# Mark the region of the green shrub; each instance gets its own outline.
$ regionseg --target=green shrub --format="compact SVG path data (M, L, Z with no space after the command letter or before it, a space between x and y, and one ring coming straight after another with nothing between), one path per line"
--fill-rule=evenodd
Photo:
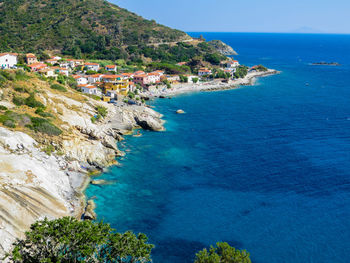
M0 110L7 110L8 108L6 106L0 105Z
M26 98L24 102L25 104L26 105L32 108L38 108L38 107L42 108L45 106L42 103L36 100L34 94L30 94L30 96Z
M9 120L7 120L3 122L4 126L11 128L15 128L16 126L15 121L13 120L7 119Z
M51 113L45 112L44 113L44 108L39 108L34 112L37 114L41 116L46 118L50 117L54 117Z
M53 84L49 87L52 89L64 92L67 92L67 90L64 86L57 84Z
M20 106L25 104L25 98L18 96L14 96L12 100L12 101L16 106Z
M97 119L94 115L92 118L91 116L91 121L92 123L96 123Z
M86 263L97 262L144 262L142 263L151 262L151 252L154 246L148 243L147 235L140 233L136 235L129 231L125 233L118 233L107 224L102 222L81 221L71 217L66 217L50 221L46 218L31 225L30 231L26 232L23 239L17 239L12 250L6 258L11 262L22 263L51 262L60 263L67 262Z
M28 93L28 90L26 88L18 86L15 86L14 89L16 92L24 93Z
M97 106L96 109L99 115L101 115L103 118L107 116L108 112L107 108L102 106Z
M245 250L241 251L230 246L228 243L224 242L218 242L215 247L211 246L209 250L205 249L196 254L196 256L195 263L221 263L219 262L228 263L251 263L250 254L246 251Z
M47 145L44 149L43 147L43 151L48 155L51 156L52 153L55 152L55 147L52 145Z
M22 70L20 69L16 71L15 75L15 79L18 80L26 80L30 77Z
M42 118L32 117L31 118L31 125L27 126L28 127L34 131L44 133L48 135L52 135L57 136L61 134L62 132L60 129L53 124L51 123L47 120Z

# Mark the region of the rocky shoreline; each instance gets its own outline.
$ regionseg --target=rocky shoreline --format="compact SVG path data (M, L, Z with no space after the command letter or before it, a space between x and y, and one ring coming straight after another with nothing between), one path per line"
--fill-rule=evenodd
M143 93L142 95L149 98L164 97L172 96L190 92L211 91L227 90L239 88L241 86L246 86L253 85L256 79L256 78L269 76L272 75L279 74L282 72L272 69L268 69L267 71L257 72L249 72L246 77L241 79L231 80L227 82L223 82L222 80L214 80L206 82L193 84L184 83L173 85L172 88L168 89L166 87L162 87L156 90L148 91Z
M125 155L117 147L117 141L123 140L123 136L132 133L133 129L141 127L148 130L159 131L164 131L162 115L146 106L126 105L116 106L88 99L84 104L64 97L65 103L60 104L62 113L61 119L65 121L62 126L66 131L58 142L53 142L44 137L35 139L27 134L20 131L14 131L0 127L0 197L3 201L0 208L0 258L10 249L13 242L16 238L21 237L29 228L32 223L45 217L53 219L64 216L72 216L80 218L94 219L93 201L86 201L84 191L91 181L91 174L102 172L108 167L116 163L116 157ZM102 105L108 109L108 115L100 122L96 124L92 123L90 119L96 105ZM54 145L63 150L60 154L56 152L48 154L41 149L42 145Z
M104 172L109 166L117 164L116 158L125 155L117 146L117 142L123 140L125 135L133 134L133 129L138 128L155 131L164 131L164 122L161 115L147 106L128 105L124 104L116 106L86 98L82 101L74 100L68 96L55 94L47 91L41 98L45 106L54 102L62 122L61 128L66 132L57 140L52 140L44 136L33 137L21 131L15 131L0 127L0 199L5 200L0 208L0 257L10 250L13 242L16 238L21 237L34 221L47 217L51 219L66 216L73 216L77 218L95 219L96 215L94 211L95 205L93 200L86 200L84 192L86 188L90 183L94 174ZM187 92L220 90L236 88L240 85L249 85L253 83L255 78L280 73L273 70L253 74L249 73L246 78L231 83L213 82L202 84L189 84L162 91L157 94L146 93L142 95L152 98L162 95L166 96L179 94ZM108 114L105 118L96 124L90 121L95 112L96 106L103 106L107 108ZM49 145L61 149L61 152L46 153L41 147L44 145ZM105 183L95 179L96 184Z

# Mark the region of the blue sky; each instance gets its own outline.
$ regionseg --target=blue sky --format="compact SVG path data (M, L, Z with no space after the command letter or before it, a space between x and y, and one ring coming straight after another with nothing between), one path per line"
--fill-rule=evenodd
M350 21L349 17L350 9L350 0L242 0L143 0L109 0L109 1L136 13L148 19L153 19L160 23L168 26L186 31L246 32L302 32L329 33L350 33Z

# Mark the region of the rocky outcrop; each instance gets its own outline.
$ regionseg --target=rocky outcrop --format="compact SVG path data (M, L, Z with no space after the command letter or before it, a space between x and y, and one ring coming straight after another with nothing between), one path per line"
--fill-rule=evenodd
M84 196L81 190L90 180L87 175L90 171L101 170L116 163L116 156L125 155L117 148L117 141L121 141L124 134L131 134L133 129L141 126L150 130L159 131L163 130L164 121L160 119L162 115L145 106L130 106L126 105L118 107L106 103L93 101L89 98L79 101L63 95L59 95L46 91L44 103L55 105L54 111L60 112L59 116L61 123L60 127L64 132L56 141L49 137L33 134L35 139L24 133L11 131L5 128L0 128L0 258L4 252L9 250L15 238L21 237L33 222L44 217L55 218L66 216L75 216L79 219L83 213L85 218L93 220L97 217L94 212L95 204L91 199L85 208ZM98 104L107 108L108 115L97 123L91 123L91 117L96 113L95 108ZM60 155L54 153L49 155L40 149L48 145L60 150ZM101 180L94 183L104 184Z
M216 50L223 55L228 56L234 55L238 55L236 51L230 46L219 40L213 40L208 42L208 44L214 48Z
M3 252L8 250L15 238L21 237L33 222L43 217L54 218L71 215L73 216L79 213L80 201L77 197L77 190L71 187L70 179L61 168L65 162L60 158L53 156L49 156L38 148L36 142L29 136L20 132L13 132L0 127L0 225L0 257Z

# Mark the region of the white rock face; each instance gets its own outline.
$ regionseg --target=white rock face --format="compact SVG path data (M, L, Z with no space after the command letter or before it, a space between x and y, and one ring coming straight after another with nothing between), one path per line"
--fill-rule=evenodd
M82 173L87 173L86 168L103 168L115 163L115 157L124 154L118 150L116 141L122 139L122 135L131 132L133 128L140 126L146 129L158 131L163 130L164 121L159 118L163 116L145 106L125 106L117 107L106 103L93 101L87 98L85 102L80 102L64 96L59 96L47 91L48 98L43 97L41 101L55 106L53 110L60 113L59 117L62 122L60 128L65 131L58 142L54 142L64 152L62 157L48 155L40 150L36 141L25 133L11 131L5 128L0 127L0 257L4 252L9 251L14 240L18 237L22 237L24 232L28 230L32 223L43 218L58 218L64 216L78 216L84 209L79 188L86 178ZM96 114L97 104L106 107L108 111L108 116L98 123L91 123L91 117ZM43 139L42 143L50 140Z
M36 143L32 138L25 134L20 132L13 132L0 127L0 230L0 255L5 251L9 250L12 243L16 237L22 236L32 223L39 219L46 217L51 218L72 215L76 201L74 197L74 191L71 186L68 176L60 169L58 160L54 157L50 157L35 147Z

